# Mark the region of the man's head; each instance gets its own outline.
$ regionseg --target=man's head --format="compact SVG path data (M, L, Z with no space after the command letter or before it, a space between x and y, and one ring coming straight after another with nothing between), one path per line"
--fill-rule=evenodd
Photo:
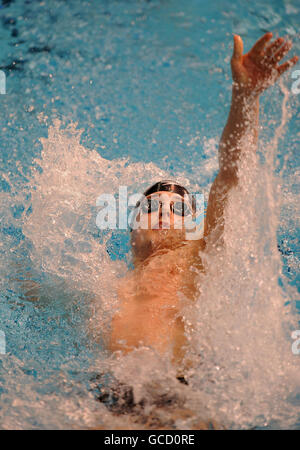
M179 184L171 180L164 180L154 184L145 191L141 199L137 202L131 225L131 242L134 255L136 259L143 260L158 249L165 248L173 248L183 244L186 239L185 221L193 219L196 209L195 198L189 194L188 190Z

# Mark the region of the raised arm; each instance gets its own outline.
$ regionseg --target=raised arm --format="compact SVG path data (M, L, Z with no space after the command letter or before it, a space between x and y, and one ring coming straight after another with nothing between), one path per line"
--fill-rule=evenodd
M212 244L219 240L224 228L224 211L229 191L234 186L238 184L238 162L245 151L256 151L258 136L259 114L259 97L262 92L274 83L287 69L295 64L298 60L297 56L280 65L277 64L288 52L292 46L291 42L279 38L270 44L272 33L265 33L255 44L249 52L243 55L243 43L240 36L234 34L234 48L231 63L233 81L231 106L229 116L220 141L219 150L219 171L211 187L209 196L204 229L205 240L209 239ZM247 135L247 148L244 142Z

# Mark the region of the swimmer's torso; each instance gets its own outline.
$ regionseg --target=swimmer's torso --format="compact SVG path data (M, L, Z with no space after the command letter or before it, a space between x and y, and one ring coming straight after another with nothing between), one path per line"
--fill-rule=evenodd
M186 346L185 328L181 313L182 300L180 294L193 301L196 289L196 270L191 270L195 265L199 270L203 269L200 258L195 259L195 246L191 245L174 250L156 254L149 259L147 263L129 273L123 280L119 290L119 309L113 318L110 345L112 351L120 350L126 354L136 348L142 346L150 347L161 354L168 354L176 364L181 364Z

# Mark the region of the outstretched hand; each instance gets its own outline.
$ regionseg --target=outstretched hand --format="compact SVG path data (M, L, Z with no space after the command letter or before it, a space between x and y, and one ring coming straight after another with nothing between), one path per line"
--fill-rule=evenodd
M292 47L292 43L282 38L277 38L274 42L269 43L273 35L269 32L264 35L257 41L249 52L243 55L243 41L239 35L234 35L234 48L231 61L232 75L234 83L241 93L248 95L258 95L270 86L274 84L279 77L289 68L293 66L298 61L298 57L295 56L283 64L279 65L279 61L289 52Z

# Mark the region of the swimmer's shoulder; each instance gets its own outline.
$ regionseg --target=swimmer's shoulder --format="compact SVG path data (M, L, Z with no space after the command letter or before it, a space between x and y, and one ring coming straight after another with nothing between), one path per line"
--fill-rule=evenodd
M127 272L126 275L118 280L117 293L118 300L119 304L123 304L128 302L130 299L133 300L134 295L136 288L136 276L135 269L134 269Z
M201 252L204 252L206 248L206 242L204 238L201 238L203 239L186 241L185 245L182 249L184 253L188 256L189 256L190 261L193 263L201 262Z

